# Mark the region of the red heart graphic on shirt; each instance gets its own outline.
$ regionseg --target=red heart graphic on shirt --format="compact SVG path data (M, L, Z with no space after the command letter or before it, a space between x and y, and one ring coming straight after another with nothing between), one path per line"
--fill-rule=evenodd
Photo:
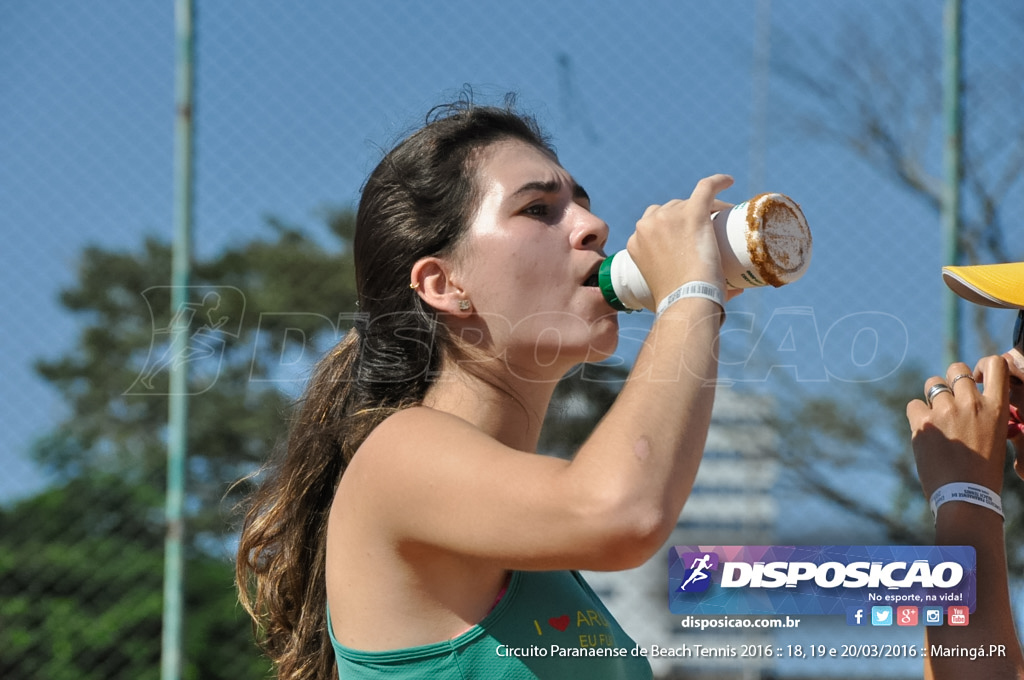
M552 627L562 632L566 630L570 623L570 619L568 615L564 615L556 618L550 618L548 622Z

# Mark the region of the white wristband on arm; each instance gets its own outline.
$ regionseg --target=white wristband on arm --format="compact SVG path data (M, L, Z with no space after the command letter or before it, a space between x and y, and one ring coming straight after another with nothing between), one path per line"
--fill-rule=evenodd
M978 505L992 510L1004 518L1000 496L992 490L977 484L958 482L946 484L940 487L931 495L930 504L933 515L937 518L937 510L944 503L954 501L962 501Z
M708 299L716 303L722 309L723 319L725 312L725 295L721 288L713 284L703 281L691 281L684 284L665 297L657 306L656 313L659 316L669 307L680 299L697 297Z

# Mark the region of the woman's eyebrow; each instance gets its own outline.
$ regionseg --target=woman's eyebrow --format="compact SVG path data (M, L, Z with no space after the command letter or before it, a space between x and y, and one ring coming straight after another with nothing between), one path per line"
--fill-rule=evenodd
M521 194L537 191L543 193L556 193L561 190L563 183L558 180L539 180L525 183L516 190L511 196L515 197ZM573 198L580 199L590 200L589 195L583 187L573 181Z

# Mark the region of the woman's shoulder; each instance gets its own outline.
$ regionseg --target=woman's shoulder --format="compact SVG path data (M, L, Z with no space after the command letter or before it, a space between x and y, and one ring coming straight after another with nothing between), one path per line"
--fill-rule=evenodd
M368 464L371 459L390 465L398 459L405 459L407 464L464 449L468 445L497 445L496 441L465 420L453 414L423 406L415 406L400 410L384 419L367 437L356 451L355 459L363 458Z
M411 439L413 444L424 444L424 438L431 435L473 437L487 437L484 433L467 421L453 414L425 406L411 406L397 411L386 418L368 436L366 442L371 444L371 440L382 440L390 443L401 442Z
M411 500L430 489L447 484L458 471L472 466L468 462L479 455L491 455L500 444L467 421L452 414L427 407L413 406L399 411L389 416L373 429L353 455L340 482L347 503L370 505L398 497Z

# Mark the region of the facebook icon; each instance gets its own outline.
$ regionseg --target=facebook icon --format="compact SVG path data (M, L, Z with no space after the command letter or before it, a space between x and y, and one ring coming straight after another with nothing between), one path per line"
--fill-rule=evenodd
M864 607L847 607L846 612L847 625L856 626L862 626L867 625L867 618Z

